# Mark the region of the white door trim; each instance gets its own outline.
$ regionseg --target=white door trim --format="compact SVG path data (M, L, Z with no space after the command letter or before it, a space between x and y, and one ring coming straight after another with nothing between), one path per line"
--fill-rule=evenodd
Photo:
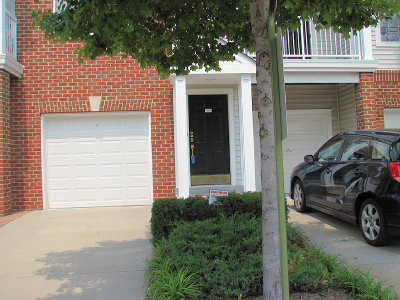
M154 178L153 169L152 150L151 113L148 111L127 111L123 112L101 112L79 113L50 113L41 115L41 153L42 183L42 188L43 210L49 209L48 196L47 176L46 151L45 139L46 135L46 120L50 119L63 118L95 117L107 117L120 116L122 115L127 116L131 115L132 117L140 115L142 116L146 116L148 121L148 135L149 139L148 148L150 175L150 206L153 202L153 184Z
M235 138L234 116L233 99L233 88L209 88L205 89L187 89L187 97L186 99L188 104L188 95L200 95L215 94L228 95L228 112L229 134L230 158L231 185L236 185L236 171ZM189 127L189 122L188 111L187 114L187 123Z

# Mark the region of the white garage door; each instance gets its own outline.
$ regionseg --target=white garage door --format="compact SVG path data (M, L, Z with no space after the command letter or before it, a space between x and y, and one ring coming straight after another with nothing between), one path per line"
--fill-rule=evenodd
M108 114L89 114L48 115L44 117L44 148L45 188L48 207L55 208L107 206L136 205L147 205L151 203L152 188L150 139L149 130L149 113L110 113Z
M290 190L290 176L293 168L298 164L304 161L304 156L308 154L314 154L322 144L326 142L332 135L332 131L331 110L289 110L287 113L287 117L288 137L283 142L284 173L285 191L287 194Z

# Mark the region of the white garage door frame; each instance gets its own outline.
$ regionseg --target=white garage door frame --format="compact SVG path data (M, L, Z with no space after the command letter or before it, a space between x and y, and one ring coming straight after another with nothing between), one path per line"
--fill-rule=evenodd
M41 153L42 183L42 187L43 209L45 210L49 209L49 204L47 184L47 168L46 159L47 155L46 150L46 123L49 119L64 118L79 118L86 117L91 118L112 117L123 116L125 117L130 116L133 118L136 116L144 116L147 118L148 126L148 145L150 184L150 201L149 205L153 204L153 171L151 131L151 113L147 111L135 111L133 112L103 112L81 113L50 113L41 115Z

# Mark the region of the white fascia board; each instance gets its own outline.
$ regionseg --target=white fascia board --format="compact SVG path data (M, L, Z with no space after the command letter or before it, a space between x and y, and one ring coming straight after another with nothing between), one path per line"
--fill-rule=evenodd
M359 72L321 72L315 71L307 72L303 71L295 72L285 72L284 76L286 84L295 83L359 83Z
M19 78L21 78L23 73L24 67L23 65L19 63L16 59L9 55L4 54L0 54L0 68L5 70L12 74L13 75Z
M309 72L313 71L320 72L373 72L377 69L378 63L376 60L346 60L324 59L320 59L318 60L284 60L284 68L285 72Z

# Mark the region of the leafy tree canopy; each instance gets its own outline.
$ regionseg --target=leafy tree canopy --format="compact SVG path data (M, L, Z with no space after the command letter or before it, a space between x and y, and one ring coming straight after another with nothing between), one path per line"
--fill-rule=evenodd
M93 59L102 55L112 56L121 53L126 56L131 56L137 60L142 67L155 66L160 74L167 75L172 73L185 74L198 68L213 69L218 70L219 60L233 60L235 54L246 49L253 50L253 38L249 13L250 0L204 0L200 1L188 0L66 0L61 3L59 12L43 11L32 11L33 23L39 25L48 40L73 41L82 41L82 46L78 48L79 59ZM284 30L288 28L295 30L299 25L299 17L304 20L311 19L320 27L333 27L335 31L347 34L351 28L359 30L366 26L377 24L378 19L391 17L399 11L399 0L283 0L278 2L275 15L278 26Z

